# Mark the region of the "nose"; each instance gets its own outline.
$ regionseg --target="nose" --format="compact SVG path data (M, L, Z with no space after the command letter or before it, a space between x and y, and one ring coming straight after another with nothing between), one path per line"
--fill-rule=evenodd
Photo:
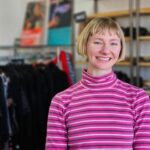
M110 46L109 45L105 43L102 48L101 51L101 52L105 53L109 53L110 50Z

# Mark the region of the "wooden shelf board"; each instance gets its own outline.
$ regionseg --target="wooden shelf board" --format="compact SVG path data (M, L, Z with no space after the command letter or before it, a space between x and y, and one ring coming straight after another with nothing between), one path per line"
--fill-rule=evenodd
M139 40L147 41L145 40L150 40L150 35L148 36L141 36L140 35Z
M103 12L99 13L101 12L91 15L92 16L88 16L88 19L92 19L92 18L100 16L98 17L118 17L129 16L129 10L120 10L122 11L117 11L107 12ZM142 15L146 14L150 14L150 8L141 8L140 10L140 14L144 14ZM133 14L134 13L137 11L133 10Z
M141 8L140 10L140 14L150 14L150 8L149 7L147 8Z
M141 62L138 64L142 67L150 67L150 62Z
M116 66L130 66L130 62L126 61L122 61L124 62L120 62L115 65ZM140 65L142 67L150 67L150 62L140 62L139 66ZM77 65L85 65L86 63L86 61L79 60L74 63Z
M119 11L107 12L97 13L87 17L90 19L91 19L95 17L99 17L97 16L102 17L115 17L128 16L129 14L128 10L122 10L124 11Z
M140 36L139 39L141 41L146 41L150 40L150 35L146 36ZM130 41L130 37L125 37L125 41Z
M77 65L85 65L86 63L87 62L82 60L78 60L74 63Z
M125 37L125 41L130 41L130 37Z
M117 66L129 66L130 64L130 62L126 61L122 61L124 62L120 62L115 65Z
M130 64L130 62L124 61L122 62L120 62L115 65L117 66L129 66ZM79 60L74 63L77 65L85 65L86 63L86 61Z

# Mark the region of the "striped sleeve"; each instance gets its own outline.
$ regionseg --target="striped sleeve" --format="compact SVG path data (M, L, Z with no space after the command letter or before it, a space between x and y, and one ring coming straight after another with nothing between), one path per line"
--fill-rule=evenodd
M135 112L135 116L134 133L134 142L133 144L134 150L150 150L150 99L148 95L146 94L144 90L139 90L139 92L137 94L136 99L133 105L133 107Z
M67 148L67 134L65 124L64 110L65 110L63 103L60 98L56 95L53 99L50 106L48 116L47 126L47 130L46 143L45 150L66 150Z

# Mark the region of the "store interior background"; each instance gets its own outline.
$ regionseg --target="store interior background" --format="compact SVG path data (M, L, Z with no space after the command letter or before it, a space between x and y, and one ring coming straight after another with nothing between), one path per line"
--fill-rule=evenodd
M37 0L12 0L0 0L0 47L2 47L13 46L16 38L19 38L22 30L27 4L32 1L39 1ZM129 0L98 0L98 12L108 12L120 10L128 10L129 8ZM84 11L86 12L87 16L92 15L94 12L94 0L74 0L73 13L75 14L79 12ZM74 63L76 70L76 74L77 82L81 77L81 71L85 64L79 63L83 58L79 56L75 52L74 55L75 60ZM150 41L144 41L140 43L140 47L142 50L140 54L142 56L150 56ZM140 26L143 26L147 28L150 33L150 22L149 15L144 16L140 17ZM142 67L141 70L140 74L143 78L147 80L149 79L150 81L150 67ZM125 17L118 17L117 20L119 21L120 25L124 27L128 27L129 25L129 16ZM80 24L73 21L74 27L73 35L74 40L73 42L75 45L75 42L78 36L79 30L79 25ZM13 50L8 50L1 48L0 51L0 56L9 56L12 52L13 54ZM140 0L140 8L150 7L150 0ZM121 70L129 75L130 75L130 71L129 66L121 67L116 66L115 69L120 71ZM129 45L127 41L127 56L129 56ZM77 51L75 47L70 49L72 49L72 51ZM46 31L45 29L45 34L44 38L47 39ZM135 49L135 44L133 41L133 48ZM48 0L44 2L48 5ZM135 0L133 0L134 6L135 4ZM44 45L45 43L46 45L46 39L45 41ZM136 50L133 52L136 53Z
M34 68L34 66L30 64L31 70L25 70L23 65L19 69L14 71L12 65L6 72L13 78L12 83L18 83L16 84L11 84L10 87L9 101L5 96L5 102L10 102L9 106L5 105L6 111L11 107L15 108L16 119L19 126L16 126L15 131L13 131L13 137L11 133L8 134L9 129L6 132L8 136L5 141L7 146L12 143L14 148L19 146L21 150L44 150L45 144L46 131L47 117L49 107L52 97L58 92L59 92L71 85L65 85L68 80L61 80L64 79L69 79L63 76L67 74L60 74L61 70L58 72L56 65L52 66L44 71L40 67ZM126 40L127 48L126 56L130 57L131 51L130 46L132 45L133 56L134 62L139 51L139 57L148 57L149 59L147 61L139 60L143 61L138 74L142 78L142 82L147 83L147 87L142 87L150 94L150 0L72 0L74 5L73 6L73 15L83 11L86 12L86 16L90 16L95 13L95 9L94 2L97 1L98 2L97 6L99 14L107 13L111 14L110 12L118 11L129 10L129 1L133 3L133 8L136 8L136 2L139 1L140 3L140 8L147 8L147 12L141 15L139 20L140 26L146 28L148 32L147 36L143 36L141 40L141 36L138 44L139 46L137 50L137 40L134 39L130 45L130 40ZM6 66L7 61L6 57L9 58L22 54L23 57L25 53L33 54L31 53L42 53L48 50L49 51L54 50L58 48L63 50L63 46L54 47L40 48L29 48L25 49L14 47L16 43L16 39L20 38L23 27L26 11L27 6L29 2L37 2L41 1L45 3L48 10L50 0L0 0L0 65L3 69L8 66ZM81 23L76 22L74 18L72 22L73 32L72 30L73 45L67 48L65 46L65 50L70 50L73 54L73 59L75 70L76 77L76 81L79 81L81 78L82 69L86 67L85 58L83 58L76 53L76 41L79 34L80 27ZM114 68L115 71L120 71L126 74L130 79L131 72L133 72L134 76L137 77L137 64L131 65L129 60L128 62L121 65L117 64ZM129 15L124 15L126 16L114 17L119 23L122 27L126 28L130 26L130 19ZM1 106L0 108L0 123L6 128L5 122L8 123L7 117L1 115ZM43 45L47 45L47 23L45 20L45 25ZM134 13L132 22L134 23L133 26L136 26L136 18ZM12 140L9 144L9 138L12 136ZM0 150L1 150L1 136L0 138ZM0 91L1 94L5 94L3 89L3 93ZM141 62L139 63L141 66Z

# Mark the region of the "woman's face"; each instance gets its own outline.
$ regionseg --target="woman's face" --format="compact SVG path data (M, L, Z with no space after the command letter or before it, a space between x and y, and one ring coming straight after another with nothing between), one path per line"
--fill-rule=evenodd
M112 67L117 61L118 60L121 49L121 40L115 32L108 30L106 30L100 33L97 33L89 37L87 44L87 48L88 66L88 72L94 75L99 75L108 73L112 71Z

